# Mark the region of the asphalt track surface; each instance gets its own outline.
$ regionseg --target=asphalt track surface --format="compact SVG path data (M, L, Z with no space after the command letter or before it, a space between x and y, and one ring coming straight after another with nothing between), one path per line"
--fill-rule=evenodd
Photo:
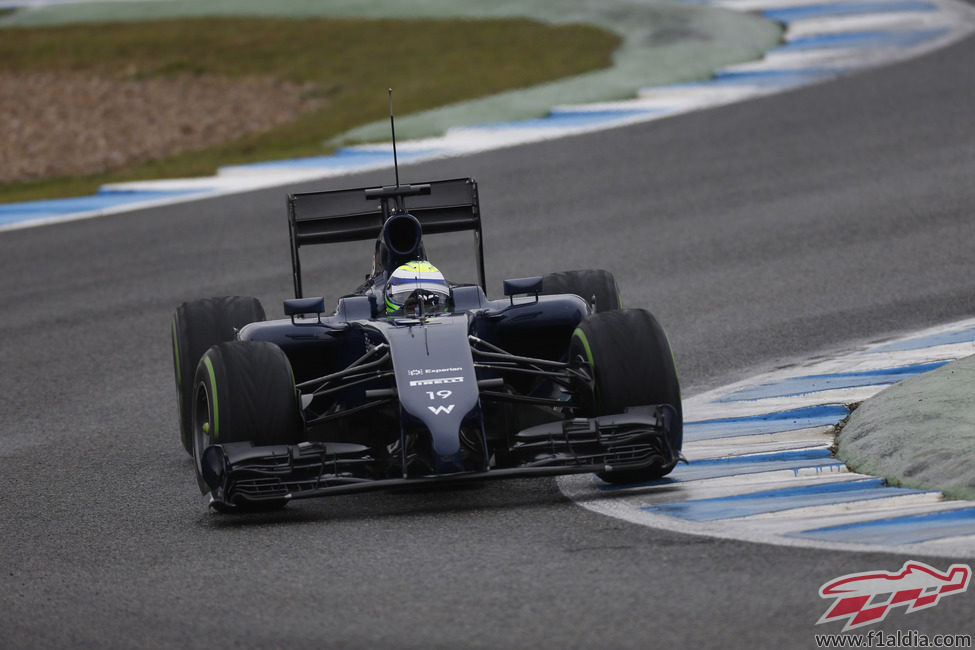
M360 495L297 503L273 515L230 517L205 513L188 457L179 445L169 337L171 312L182 299L232 293L257 295L274 316L291 290L283 194L281 189L0 234L0 527L0 647L814 647L813 634L840 630L814 625L829 603L818 597L819 585L846 573L900 568L907 557L774 547L655 531L591 513L568 502L548 479L501 482L460 490ZM406 182L471 175L480 181L490 288L499 294L501 279L567 268L606 267L617 275L627 304L651 307L671 334L686 394L827 350L975 313L975 257L972 253L975 152L975 38L917 60L786 94L628 128L403 168ZM972 633L970 593L917 613L894 612L874 630L912 629L929 634ZM315 285L333 300L366 271L370 244L335 249L307 268L306 293ZM388 172L290 188L296 191L391 182ZM465 245L434 253L439 266L458 268L470 249ZM927 561L944 570L944 558Z

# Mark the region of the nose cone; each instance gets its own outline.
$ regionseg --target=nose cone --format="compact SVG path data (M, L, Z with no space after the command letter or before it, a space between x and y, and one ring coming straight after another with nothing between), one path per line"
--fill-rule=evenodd
M423 424L429 432L434 465L438 473L451 473L463 471L461 427L465 420L476 419L479 413L479 392L468 337L468 323L466 315L446 315L421 322L401 323L378 323L390 345L396 377L397 392L402 410L412 418Z
M435 468L437 474L449 474L464 471L459 445L457 451L452 454L443 454L439 451L435 450L434 460Z

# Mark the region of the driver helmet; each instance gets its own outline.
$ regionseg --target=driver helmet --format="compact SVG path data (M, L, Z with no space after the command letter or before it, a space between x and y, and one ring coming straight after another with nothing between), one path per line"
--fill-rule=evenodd
M405 308L413 308L422 300L425 310L429 308L445 310L450 293L443 275L439 270L427 261L416 260L402 265L393 271L385 286L385 303L387 314Z

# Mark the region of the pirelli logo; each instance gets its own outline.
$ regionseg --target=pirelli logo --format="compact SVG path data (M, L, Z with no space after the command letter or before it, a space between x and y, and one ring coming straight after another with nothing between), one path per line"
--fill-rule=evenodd
M458 377L442 377L416 380L412 380L408 383L411 387L461 383L464 381L464 377L460 376Z

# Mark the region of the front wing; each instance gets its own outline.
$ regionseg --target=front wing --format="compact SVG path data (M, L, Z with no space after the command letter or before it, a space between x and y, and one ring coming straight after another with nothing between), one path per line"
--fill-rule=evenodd
M670 428L677 412L669 405L632 408L621 414L567 420L530 427L516 434L508 451L516 465L479 471L412 477L372 478L369 471L376 461L368 447L360 444L332 442L305 442L294 445L256 446L247 441L212 445L204 451L201 462L203 478L210 489L213 505L231 507L374 490L471 480L635 470L655 465L668 469L684 458L668 444Z

